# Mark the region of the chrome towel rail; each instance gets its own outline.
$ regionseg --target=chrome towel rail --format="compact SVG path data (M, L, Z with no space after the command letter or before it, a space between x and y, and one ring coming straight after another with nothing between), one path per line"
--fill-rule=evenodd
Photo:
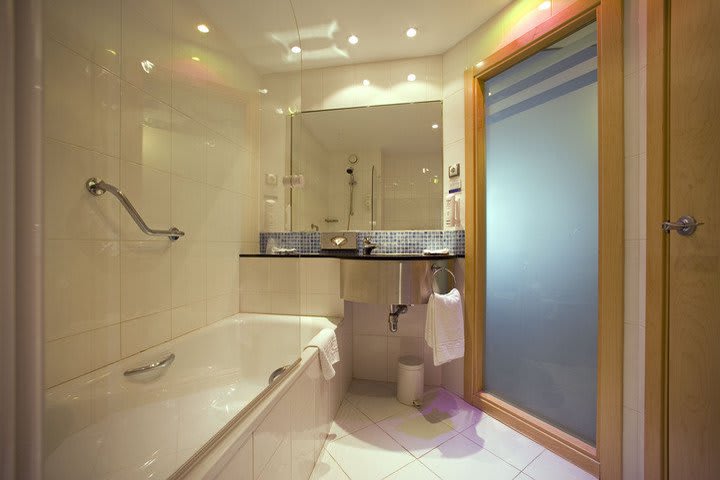
M433 293L437 294L440 292L436 292L434 286L435 288L437 274L443 271L447 272L452 280L453 284L452 288L456 288L456 279L454 274L451 270L444 266L436 264L433 264L431 268L432 274L431 286Z
M101 196L108 191L116 197L127 211L138 226L145 234L152 236L167 236L170 240L175 241L186 234L174 226L167 230L158 230L150 228L145 222L129 200L118 188L95 177L90 177L86 182L86 187L89 192L96 196Z

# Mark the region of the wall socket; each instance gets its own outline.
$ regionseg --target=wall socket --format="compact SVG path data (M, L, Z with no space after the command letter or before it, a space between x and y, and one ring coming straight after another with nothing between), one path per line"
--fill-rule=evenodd
M457 163L448 167L448 176L451 178L456 177L460 175L460 165L461 164Z

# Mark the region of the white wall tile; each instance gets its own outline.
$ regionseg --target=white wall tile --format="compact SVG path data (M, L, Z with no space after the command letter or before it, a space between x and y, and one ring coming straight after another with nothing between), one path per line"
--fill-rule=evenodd
M464 89L464 74L467 64L467 42L464 38L443 55L443 89L442 94L444 99L452 94Z
M641 480L639 469L641 463L640 458L641 454L639 442L640 433L639 428L639 420L640 414L636 411L624 406L623 411L623 433L622 476L623 480Z
M153 3L155 13L149 15L130 4L138 5L138 3L125 0L122 17L122 77L145 92L166 103L170 103L172 59L172 15L171 0L159 0ZM152 62L152 68L146 63L143 69L142 62Z
M381 381L387 381L388 377L387 361L388 351L388 344L387 337L383 336L369 335L354 335L353 350L353 377L361 379Z
M322 73L322 85L323 103L322 108L327 109L344 108L357 106L355 92L354 72L351 66L324 69Z
M207 302L204 300L194 303L190 303L180 307L172 309L171 314L171 337L175 338L191 331L205 326L206 322L206 316Z
M93 176L117 185L119 181L119 159L47 138L44 144L45 169L44 174L44 198L45 234L46 238L85 239L118 239L120 231L120 212L118 203L108 196L100 197L91 196L84 187L85 181Z
M66 240L45 240L44 300L45 322L45 340L52 340L120 322L120 242L109 241Z
M172 246L169 241L155 242L128 241L121 243L121 311L123 320L127 320L152 313L168 310L171 305L171 256Z
M100 0L96 1L80 0L49 0L44 3L44 27L48 36L78 53L88 59L118 75L120 71L121 34L121 3L114 0Z
M183 240L172 245L171 254L171 307L177 307L200 301L207 297L207 268L208 264L206 244L199 241ZM232 260L226 259L231 264ZM213 281L218 281L214 277Z
M46 343L45 353L46 357L45 382L46 388L63 382L120 359L120 329L118 325L111 326L85 332Z
M236 291L239 291L240 287L239 260L240 244L235 242L209 242L206 244L207 252L207 293L208 297L214 297Z
M168 173L171 169L171 109L169 105L161 102L128 83L123 83L121 89L121 142L122 160L151 167Z
M636 411L639 410L639 391L641 387L640 383L639 366L639 354L638 350L639 340L639 325L624 323L624 352L623 359L624 363L623 372L623 405Z
M120 94L120 81L116 76L57 43L51 40L45 43L44 61L45 69L44 116L44 134L49 137L109 155L119 156Z
M157 313L137 318L122 323L121 328L121 351L123 359L136 353L169 340L171 339L172 328L171 313L168 309Z
M207 299L207 324L210 324L239 312L239 301L240 295L238 290L230 293Z
M178 111L174 109L171 114L172 130L171 135L172 155L171 166L173 174L201 182L206 182L206 130L203 125Z
M443 102L443 145L448 145L463 139L465 135L464 124L464 91L459 91L445 98Z

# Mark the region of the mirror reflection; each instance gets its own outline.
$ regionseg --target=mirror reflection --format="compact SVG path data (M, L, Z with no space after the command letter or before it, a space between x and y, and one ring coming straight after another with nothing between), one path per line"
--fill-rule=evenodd
M296 231L379 230L425 230L442 228L442 102L436 101L418 103L304 112L293 116L291 122L292 137L291 174L303 184L291 188L291 230Z

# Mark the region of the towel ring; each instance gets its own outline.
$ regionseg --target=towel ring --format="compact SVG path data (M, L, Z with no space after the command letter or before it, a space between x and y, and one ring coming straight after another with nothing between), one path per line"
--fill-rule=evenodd
M453 282L451 290L456 287L456 279L452 271L446 267L437 265L438 264L433 264L432 267L433 274L432 275L431 288L434 294L439 294L435 290L435 286L437 278L437 274L442 271L446 271L452 279Z

